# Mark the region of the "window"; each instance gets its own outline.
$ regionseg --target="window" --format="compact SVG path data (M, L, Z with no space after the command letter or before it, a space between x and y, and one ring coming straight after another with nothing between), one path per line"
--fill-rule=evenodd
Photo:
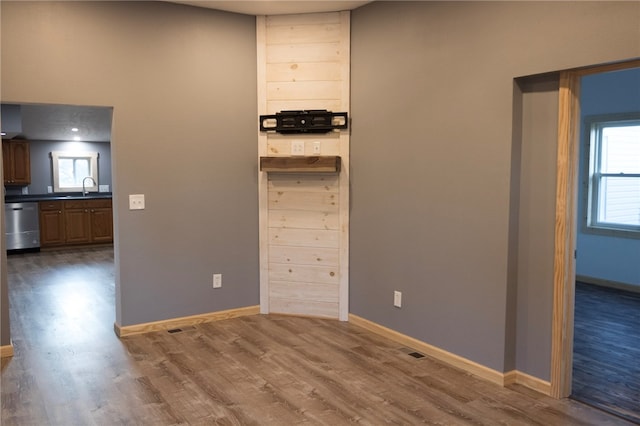
M640 113L631 118L600 118L588 120L588 134L590 146L587 215L587 228L591 230L600 230L619 235L640 237Z
M53 187L55 192L69 192L82 191L84 182L84 188L88 191L94 192L98 191L98 170L97 168L98 152L74 152L58 151L50 153L52 157L53 177L54 183Z

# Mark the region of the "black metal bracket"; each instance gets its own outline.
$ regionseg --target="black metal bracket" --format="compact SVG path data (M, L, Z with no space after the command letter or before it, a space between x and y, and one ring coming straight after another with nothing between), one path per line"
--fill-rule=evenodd
M327 133L334 130L348 129L348 112L339 112L335 113L327 110L296 110L294 111L282 111L273 115L260 115L260 131L275 131L282 134L311 133Z

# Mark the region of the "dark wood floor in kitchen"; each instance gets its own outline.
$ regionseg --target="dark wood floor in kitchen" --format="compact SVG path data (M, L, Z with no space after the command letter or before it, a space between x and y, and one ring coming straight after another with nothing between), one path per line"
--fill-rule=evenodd
M110 249L100 248L81 252L67 251L11 256L9 260L9 280L14 358L2 360L2 425L167 425L171 424L212 425L368 424L523 425L608 425L629 424L622 420L572 400L554 400L518 386L504 388L471 376L426 357L417 359L407 355L407 349L351 324L317 319L258 315L205 324L176 333L160 332L117 339L112 330L114 310L113 256Z
M577 282L576 287L573 378L573 398L619 415L640 424L640 294Z

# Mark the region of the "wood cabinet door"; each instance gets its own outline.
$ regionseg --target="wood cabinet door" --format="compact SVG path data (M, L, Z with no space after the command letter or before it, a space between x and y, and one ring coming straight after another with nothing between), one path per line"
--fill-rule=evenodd
M65 209L64 213L65 230L66 244L76 244L89 243L91 239L90 215L88 209Z
M40 210L40 239L42 247L57 246L65 244L64 217L61 210L55 209L50 210Z
M5 184L10 184L13 176L12 158L11 151L11 145L9 141L4 141L3 139L2 144L3 166L3 178Z
M11 141L11 147L13 163L13 185L30 185L30 149L28 141Z
M100 207L102 208L91 208L91 236L92 242L101 243L113 242L113 228L112 209L110 208Z

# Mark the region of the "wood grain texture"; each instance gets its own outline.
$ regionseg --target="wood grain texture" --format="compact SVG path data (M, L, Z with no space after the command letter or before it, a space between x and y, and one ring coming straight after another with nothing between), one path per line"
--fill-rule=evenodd
M573 72L562 72L560 76L557 159L556 204L554 251L554 282L552 334L551 381L551 395L560 398L569 396L571 383L571 364L573 333L573 285L575 274L575 261L574 256L576 240L575 231L577 179L578 150L577 131L579 123L579 77Z
M577 282L575 296L575 337L574 341L572 393L571 397L640 424L640 293Z
M349 132L335 131L324 134L281 135L273 132L261 132L259 149L261 158L259 194L261 255L261 311L338 318L344 321L348 320L348 240L349 182ZM265 109L269 115L285 110L325 109L336 112L349 111L350 73L349 53L350 45L350 14L341 12L314 14L258 17L258 62L259 110ZM303 156L291 157L292 141L301 142L304 146ZM313 157L337 160L330 164L322 164ZM266 187L264 181L265 170L269 172ZM328 172L320 179L319 171Z
M292 424L335 425L357 424L528 425L626 425L631 424L572 400L556 400L515 385L505 388L471 375L428 356L417 360L407 354L417 348L407 347L348 322L274 315L253 315L195 325L176 334L161 331L116 338L111 328L114 318L113 252L107 248L86 250L55 251L11 256L8 261L9 288L15 356L1 359L1 422L2 426L26 425L288 425Z
M295 173L307 172L316 173L323 172L336 173L340 171L340 167L341 161L339 156L311 156L289 157L277 156L279 157L260 157L260 170L266 172Z
M571 392L572 356L573 331L575 262L573 255L575 248L577 173L578 163L578 148L577 131L579 124L579 102L580 76L640 67L640 58L629 61L588 67L560 72L557 172L555 244L554 261L554 285L552 329L551 380L551 395L557 398L567 397Z
M237 317L256 314L260 311L258 306L245 307L213 312L209 313L169 319L158 321L132 325L122 326L114 323L114 330L117 336L122 337L138 334L159 331L163 331L183 327L188 327L208 322L224 320Z
M504 375L502 373L436 347L373 322L353 314L349 314L349 321L370 331L409 347L414 348L439 360L482 378L500 385L504 385Z
M0 346L0 358L8 357L12 357L14 355L14 351L13 346L11 343L10 345L6 345Z

